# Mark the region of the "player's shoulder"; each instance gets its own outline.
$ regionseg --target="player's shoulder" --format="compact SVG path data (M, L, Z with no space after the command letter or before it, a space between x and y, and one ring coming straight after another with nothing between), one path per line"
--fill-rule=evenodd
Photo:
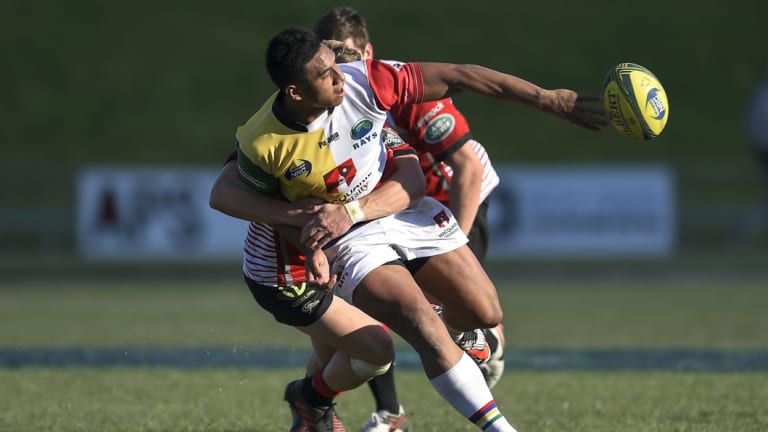
M236 133L236 139L241 145L258 141L270 140L273 137L285 134L296 133L296 131L289 128L278 120L273 110L274 103L277 96L277 91L265 102L259 110L255 113L242 125L237 128Z
M246 134L250 134L253 130L254 126L263 124L265 118L272 115L272 104L276 95L273 95L253 114L249 118L246 122L237 128L237 134L239 138Z
M396 60L378 59L380 60L375 60L381 63L389 66L396 70L400 70L408 63L402 61Z

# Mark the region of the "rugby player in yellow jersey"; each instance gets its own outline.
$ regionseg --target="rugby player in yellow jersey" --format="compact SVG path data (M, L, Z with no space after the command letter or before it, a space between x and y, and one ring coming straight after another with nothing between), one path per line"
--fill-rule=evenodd
M546 90L519 78L478 66L437 63L390 64L373 60L336 66L332 50L324 47L313 33L303 28L290 28L273 37L267 49L267 68L279 91L244 125L238 128L238 164L244 182L261 193L252 196L246 210L241 202L219 202L214 189L210 202L216 208L249 220L295 227L301 230L300 242L311 253L323 247L338 279L334 288L339 295L393 329L416 349L432 386L455 409L483 430L495 432L515 430L500 412L476 364L454 344L446 328L414 280L411 271L436 281L429 293L446 304L446 321L459 330L494 326L502 319L495 288L466 244L466 239L449 209L431 198L413 199L419 194L403 183L401 188L393 187L371 200L384 175L387 147L378 139L388 109L394 106L444 98L462 90L532 106L592 130L600 130L607 124L603 110L584 104L600 98L585 98L568 89ZM302 417L310 430L333 431L332 398L339 389L328 386L313 387L306 379L289 383L284 394L294 414ZM449 305L462 301L475 303L472 316L450 315ZM312 196L324 199L328 203L309 207L286 206L283 199L293 202ZM316 352L322 362L328 359L324 353Z

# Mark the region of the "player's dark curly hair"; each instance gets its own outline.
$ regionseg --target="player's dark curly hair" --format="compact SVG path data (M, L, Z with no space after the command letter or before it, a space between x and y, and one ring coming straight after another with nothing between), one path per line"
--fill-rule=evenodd
M266 53L266 67L272 81L278 88L282 90L291 83L303 80L306 75L306 64L313 58L320 48L321 40L310 30L299 27L291 27L281 32L270 40Z

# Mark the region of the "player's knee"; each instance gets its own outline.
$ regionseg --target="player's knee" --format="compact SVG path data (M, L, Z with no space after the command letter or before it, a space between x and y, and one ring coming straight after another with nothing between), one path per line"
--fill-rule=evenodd
M450 315L451 319L446 321L455 328L461 330L467 330L477 328L493 328L502 322L503 318L503 311L498 303L488 302L480 302L482 303L464 304L453 307L445 305L446 315Z
M495 327L501 323L503 319L503 312L499 304L491 305L490 309L486 315L482 328L491 328Z
M489 297L475 305L475 319L478 321L476 327L487 328L492 328L502 322L503 316L503 311L497 297L495 298Z
M393 362L395 357L394 344L391 335L386 327L377 325L378 326L370 326L366 328L365 337L366 357L366 361L371 364L383 365Z
M384 364L374 364L358 359L352 358L349 362L354 373L359 377L367 380L383 374L387 372L391 366L392 362L388 362Z

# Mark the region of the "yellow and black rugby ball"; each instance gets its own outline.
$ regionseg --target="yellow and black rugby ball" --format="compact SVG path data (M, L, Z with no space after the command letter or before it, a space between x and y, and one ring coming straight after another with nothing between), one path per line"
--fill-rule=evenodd
M603 85L603 93L605 109L614 127L622 134L631 138L648 140L656 137L665 129L669 116L669 104L666 92L660 82L652 72L645 67L632 63L620 63L609 70Z

